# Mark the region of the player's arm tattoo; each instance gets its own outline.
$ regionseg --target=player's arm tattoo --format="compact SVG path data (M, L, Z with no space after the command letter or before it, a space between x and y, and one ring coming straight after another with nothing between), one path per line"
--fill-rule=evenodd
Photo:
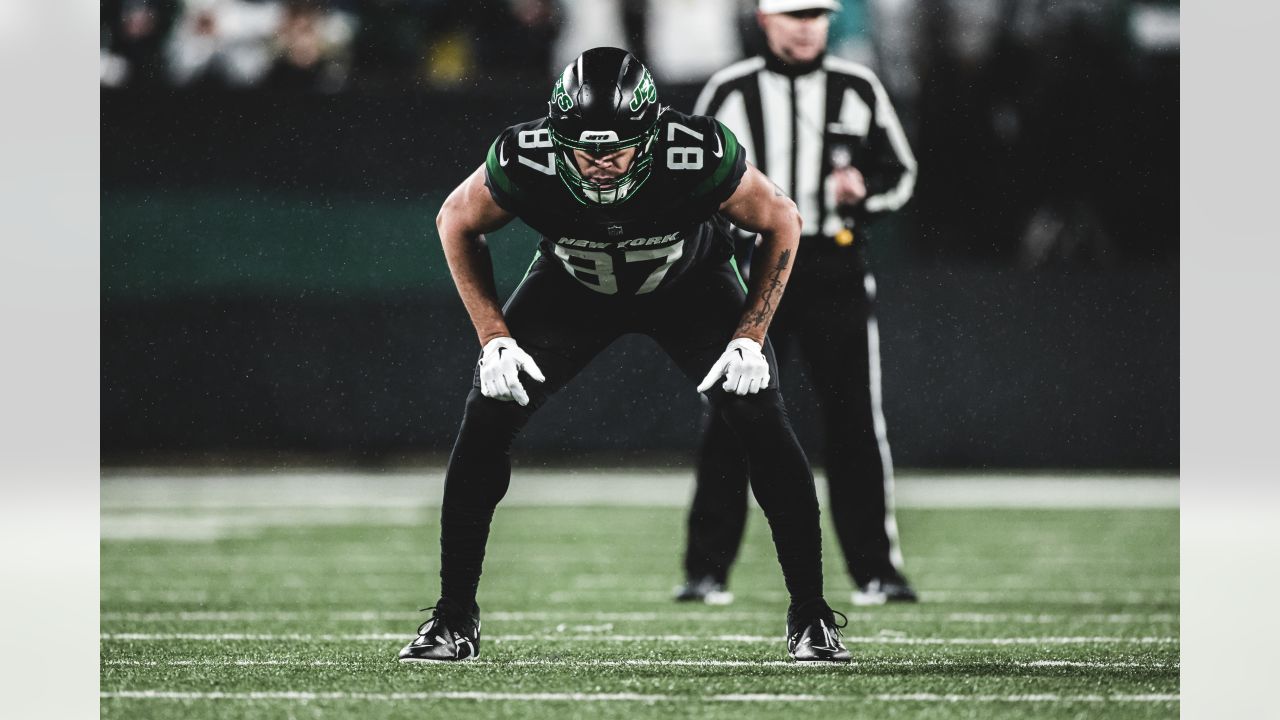
M785 285L783 278L789 267L791 256L791 249L785 249L779 255L772 268L770 268L761 288L759 299L748 313L741 324L740 331L754 331L765 332L768 328L784 289Z

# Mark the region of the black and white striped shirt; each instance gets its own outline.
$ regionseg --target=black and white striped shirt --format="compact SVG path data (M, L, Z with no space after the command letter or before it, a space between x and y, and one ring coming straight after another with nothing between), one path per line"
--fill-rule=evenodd
M693 113L714 116L736 134L750 161L793 198L803 216L806 234L834 235L845 224L837 211L829 176L834 165L842 162L841 154L865 176L868 195L853 217L865 218L898 209L911 197L918 167L898 118L879 79L864 65L829 56L809 68L789 68L775 58L758 56L735 63L714 75L700 94Z

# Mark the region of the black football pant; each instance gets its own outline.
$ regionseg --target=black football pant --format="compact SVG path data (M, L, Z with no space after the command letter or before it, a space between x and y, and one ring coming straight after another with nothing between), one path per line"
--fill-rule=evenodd
M486 398L480 392L477 372L447 469L441 523L441 596L466 608L475 600L492 514L510 486L510 448L515 437L540 405L567 383L615 339L630 332L651 336L671 357L689 381L692 392L724 350L741 317L746 295L734 268L726 262L704 262L652 294L623 297L603 295L582 286L554 261L540 256L503 309L512 336L546 374L545 384L520 377L531 399L527 406ZM707 393L712 412L742 440L753 491L768 520L788 590L794 603L822 596L820 514L811 469L794 435L779 392L773 388L748 397L725 393L718 384ZM766 342L765 351L773 373L777 370L772 350ZM642 388L618 389L635 392Z
M768 335L781 359L798 349L806 362L821 409L825 440L825 463L829 486L829 507L848 570L859 586L873 578L894 579L900 577L901 560L892 505L892 468L880 404L879 349L873 309L874 281L854 248L839 248L825 238L804 238L791 279ZM746 489L750 470L744 460L741 439L714 412L708 416L698 461L696 488L689 516L685 569L690 579L709 575L725 583L742 541L747 513Z

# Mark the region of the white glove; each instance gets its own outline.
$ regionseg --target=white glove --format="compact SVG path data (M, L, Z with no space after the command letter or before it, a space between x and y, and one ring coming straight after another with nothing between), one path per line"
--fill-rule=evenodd
M537 382L545 382L545 377L534 361L526 352L519 348L515 340L509 337L499 337L490 341L484 346L480 363L481 389L483 396L502 401L515 400L520 406L527 406L529 397L519 378L519 373L522 369L528 376Z
M729 343L726 349L697 388L698 392L706 392L723 375L726 379L722 386L725 391L741 395L754 394L768 387L771 379L768 363L764 355L760 344L749 338L736 338Z

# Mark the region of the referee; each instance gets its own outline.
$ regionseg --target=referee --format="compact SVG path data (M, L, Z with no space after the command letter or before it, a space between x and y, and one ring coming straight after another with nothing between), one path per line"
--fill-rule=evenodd
M712 77L698 99L694 114L715 116L735 133L750 160L797 203L804 220L804 234L789 284L769 333L780 361L797 349L807 362L822 408L831 512L848 571L855 582L854 605L917 600L903 572L892 501L893 473L882 409L877 325L873 311L876 284L866 262L867 227L874 219L901 207L912 196L917 164L882 84L867 67L826 55L830 13L841 9L838 0L760 0L757 17L768 44L764 54L729 66ZM723 604L733 600L726 583L745 528L748 473L746 454L729 428L713 415L708 423L698 461L696 489L689 517L684 583L675 598ZM740 244L739 261L751 251L749 241Z

